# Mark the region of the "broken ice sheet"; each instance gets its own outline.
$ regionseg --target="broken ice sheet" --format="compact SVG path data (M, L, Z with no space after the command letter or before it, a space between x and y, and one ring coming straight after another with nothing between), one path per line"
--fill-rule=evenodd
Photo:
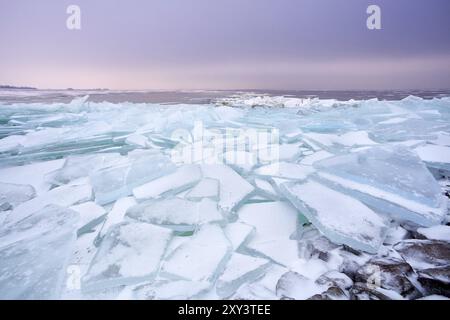
M58 299L61 292L67 264L76 238L75 232L78 218L78 214L74 211L55 206L47 206L33 215L9 227L1 229L0 262L0 299Z
M298 259L297 244L296 240L290 240L290 235L296 230L297 210L288 203L284 202L267 202L263 203L246 204L238 211L239 221L255 227L256 230L253 237L248 241L242 251L246 253L258 254L283 265L288 266Z
M293 163L285 162L279 162L273 163L268 165L257 168L254 173L259 176L265 176L281 178L285 179L298 180L302 180L307 178L310 174L314 172L314 169L308 166L305 166Z
M255 186L258 188L257 191L257 193L262 193L263 196L266 196L270 198L278 198L278 196L272 185L269 181L262 179L259 178L255 178L254 181Z
M105 209L92 201L88 201L81 204L68 207L71 209L79 213L80 217L80 221L79 224L80 228L78 232L78 236L84 232L89 232L90 229L100 223L103 217L106 213Z
M352 131L354 132L349 132L339 135L328 134L320 133L305 133L304 136L325 148L333 148L342 149L342 147L351 147L372 146L378 144L371 139L370 139L366 131Z
M263 276L253 282L242 285L231 298L235 300L279 300L279 298L276 294L276 286L280 277L288 271L288 269L277 264L272 263L266 270Z
M76 179L87 176L93 171L127 162L126 158L117 153L105 153L107 154L79 155L71 156L67 157L62 168L59 169L46 174L46 180L57 185L66 184Z
M130 145L143 148L147 148L151 146L151 142L148 139L148 138L143 135L139 134L131 134L133 135L129 135L124 142Z
M298 146L302 144L280 144L279 147L279 160L282 161L293 161L297 159L301 153L301 151Z
M196 184L202 178L202 174L198 165L186 165L179 168L174 172L172 173L153 180L145 184L133 189L133 195L139 200L158 198L169 193L173 195L189 188Z
M153 279L158 271L161 259L172 236L172 232L168 229L145 223L133 222L129 223L122 223L112 226L104 238L86 274L82 281L82 289L87 291L96 290L100 290L105 288L136 283L147 280Z
M254 187L227 165L218 165L203 165L201 166L204 178L205 177L211 178L219 180L219 193L220 199L218 205L225 213L231 213L254 189Z
M223 270L228 260L231 253L231 245L220 226L213 224L205 224L190 239L182 244L169 255L164 262L161 269L161 276L169 279L178 280L205 281L214 281Z
M300 160L300 164L305 165L313 165L314 163L324 159L329 158L333 156L334 155L324 150L322 150L317 152L316 152L313 154L306 156Z
M444 208L445 200L441 194L440 186L417 155L402 146L384 146L382 147L375 147L355 153L338 156L320 161L316 165L319 177L332 186L359 199L382 213L387 213L396 219L410 221L420 225L427 226L438 224L443 220L445 212Z
M8 217L6 221L7 224L17 222L29 216L48 205L53 204L65 207L91 200L92 198L92 189L90 185L83 184L81 185L65 185L53 189L28 201L22 203L15 208Z
M106 220L101 229L99 233L99 239L102 239L108 230L112 225L117 224L123 221L125 215L127 210L131 207L137 204L137 203L134 197L125 197L117 200L110 211L107 215Z
M55 160L33 163L21 166L10 167L2 168L0 170L0 181L6 183L25 185L31 185L36 190L36 196L46 192L51 188L51 184L46 181L44 177L48 173L58 169L64 164L64 159L58 159L60 160Z
M234 168L240 173L246 173L252 170L252 169L257 163L257 157L255 153L244 151L228 151L223 154L223 158L226 164Z
M254 227L244 223L240 222L235 222L233 223L228 223L224 229L225 235L230 241L234 250L237 250L250 239L253 235L255 231Z
M155 179L173 172L175 167L168 157L150 152L138 154L131 158L129 162L115 166L98 170L90 175L90 179L94 190L96 202L101 205L110 203L118 199L132 194L132 190L136 187Z
M362 250L371 253L377 253L379 246L381 245L387 231L387 227L383 218L359 201L353 198L329 188L315 181L312 180L300 183L286 183L281 186L282 192L301 213L306 216L311 223L333 242L340 244L345 244L357 250Z
M328 289L326 285L322 285L317 283L313 280L309 279L302 275L292 271L290 271L282 275L277 284L276 289L276 294L283 299L305 300Z
M265 259L250 256L237 253L233 253L225 268L225 270L219 277L216 284L216 289L219 296L223 298L228 298L244 283L253 281L262 275L269 265L269 261Z
M450 147L446 146L430 145L424 145L426 146L421 146L415 149L420 158L425 162L426 162L427 166L442 172L446 175L450 175Z
M450 242L450 226L446 225L438 225L433 227L425 228L418 228L417 231L420 234L431 240L439 240L446 241Z
M219 200L219 181L215 179L208 178L204 178L196 185L186 194L186 199L195 201L200 200L204 198L208 198L214 200Z
M22 185L6 183L0 182L0 207L7 210L11 209L15 207L19 204L29 200L35 196L35 192L34 188L30 185Z
M127 216L136 220L168 227L174 230L183 232L188 231L194 231L198 225L211 222L221 222L223 218L217 207L217 203L209 199L204 199L199 202L191 201L175 197L171 198L154 200L148 200L137 204L127 210Z

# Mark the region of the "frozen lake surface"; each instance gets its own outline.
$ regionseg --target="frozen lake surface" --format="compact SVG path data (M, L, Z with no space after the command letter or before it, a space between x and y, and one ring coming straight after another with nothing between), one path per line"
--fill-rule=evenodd
M366 299L411 299L448 296L450 256L448 200L450 188L450 100L446 91L384 92L237 92L233 91L157 92L2 90L0 94L0 289L0 299Z

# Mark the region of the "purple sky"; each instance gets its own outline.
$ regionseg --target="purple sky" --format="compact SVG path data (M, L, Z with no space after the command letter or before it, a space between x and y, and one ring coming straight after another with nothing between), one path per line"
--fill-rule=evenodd
M149 0L0 0L0 84L29 85L44 88L80 88L105 87L113 89L372 89L427 89L450 88L450 0ZM371 31L366 28L366 9L369 4L378 4L382 10L382 30ZM82 30L72 32L66 28L66 7L74 3L81 7Z

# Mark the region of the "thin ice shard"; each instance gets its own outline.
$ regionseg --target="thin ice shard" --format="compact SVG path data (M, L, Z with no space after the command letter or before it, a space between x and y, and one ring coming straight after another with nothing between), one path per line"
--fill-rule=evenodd
M191 201L179 198L170 198L158 200L147 200L132 207L127 210L127 216L136 220L168 227L174 230L184 232L189 231L193 231L201 224L213 222L220 222L224 219L217 207L217 203L209 199L204 199L199 202Z
M371 253L376 253L384 238L387 230L387 226L382 218L362 203L355 199L331 189L317 182L311 180L303 183L288 183L281 186L282 192L303 215L330 240L338 244L345 244L357 250L362 250Z
M201 180L202 174L199 167L195 165L186 165L181 167L174 172L151 181L141 186L134 188L133 193L136 199L141 200L159 198L164 195L171 194L175 194L188 189Z
M136 283L146 280L151 280L156 276L160 263L169 242L172 236L172 232L168 229L145 223L134 222L136 223L123 223L113 226L106 235L83 280L83 290L100 290L105 288Z
M231 250L231 246L229 241L225 236L222 229L217 225L209 224L203 226L190 240L180 245L167 259L164 263L161 270L161 275L171 279L198 281L211 281L215 280L223 269L230 256Z
M319 170L318 176L332 186L359 199L380 212L389 214L396 219L410 221L423 226L431 226L441 222L445 214L445 200L442 195L439 185L420 159L415 154L404 147L398 146L383 146L369 149L324 160L315 165Z
M62 290L63 282L66 272L66 267L76 239L76 228L78 217L76 212L56 206L47 206L33 215L15 224L1 230L0 236L2 240L0 247L0 293L0 299L58 299Z

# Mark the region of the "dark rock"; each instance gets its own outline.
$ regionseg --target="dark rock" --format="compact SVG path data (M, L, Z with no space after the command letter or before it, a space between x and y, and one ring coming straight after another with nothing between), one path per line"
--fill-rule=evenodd
M11 204L7 202L4 202L0 204L0 211L5 211L12 210L12 208L13 208Z
M343 248L344 250L349 252L357 256L360 256L361 254L361 252L350 247L346 245L343 245Z
M426 269L418 272L418 280L423 287L427 292L427 294L432 294L445 296L450 298L450 263L449 266L434 268Z
M350 299L353 300L392 300L391 298L371 287L370 287L364 283L355 283L351 289L350 292Z
M353 283L352 279L347 276L346 274L336 271L329 271L320 276L315 282L320 285L322 285L330 287L338 287L343 289L347 289L351 287Z
M346 300L350 299L348 293L339 287L335 286L333 286L329 288L324 292L320 294L316 294L307 300Z
M420 296L420 292L416 288L410 280L410 278L414 276L414 272L409 264L402 260L394 258L383 258L377 257L368 261L365 265L358 269L355 275L355 281L381 287L388 290L392 290L403 296L414 298Z
M415 271L431 268L447 266L450 261L450 243L448 242L436 240L405 240L395 245L394 248L412 267Z

